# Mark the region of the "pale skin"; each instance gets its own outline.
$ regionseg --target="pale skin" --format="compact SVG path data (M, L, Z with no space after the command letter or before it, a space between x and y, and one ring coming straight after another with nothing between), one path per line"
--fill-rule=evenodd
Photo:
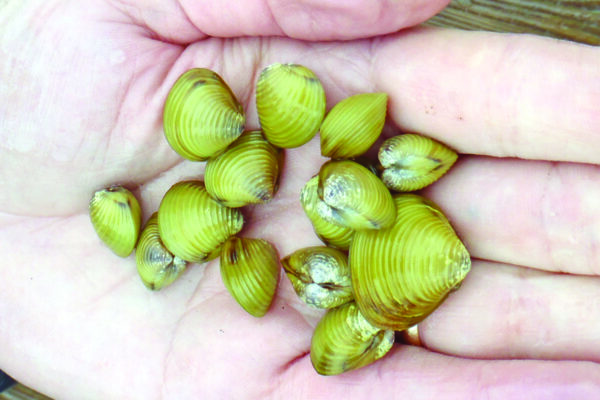
M0 305L0 367L27 385L60 399L321 398L588 398L600 396L600 249L600 154L600 53L597 48L536 37L426 29L398 30L418 24L445 6L445 1L300 1L195 2L191 1L8 1L0 5L0 167L0 251L2 255ZM203 164L184 161L170 149L162 134L162 107L168 90L180 73L191 67L208 67L220 73L246 107L249 128L258 127L253 91L258 71L272 62L297 62L312 68L323 81L330 107L343 98L359 92L383 91L389 94L390 126L385 135L406 131L419 132L443 141L461 153L460 161L446 177L423 192L444 210L473 256L473 268L461 288L419 326L425 348L397 345L381 362L334 378L315 374L308 355L312 331L321 314L298 301L286 277L282 276L277 297L267 315L259 320L245 313L228 294L220 279L218 261L191 266L177 283L159 292L148 291L138 279L133 256L121 260L99 241L88 219L87 203L95 190L117 182L129 185L139 195L146 218L155 211L165 190L179 180L202 177ZM303 147L288 151L280 189L272 203L248 210L244 235L272 240L282 257L303 246L320 244L299 204L299 190L321 165L318 138Z

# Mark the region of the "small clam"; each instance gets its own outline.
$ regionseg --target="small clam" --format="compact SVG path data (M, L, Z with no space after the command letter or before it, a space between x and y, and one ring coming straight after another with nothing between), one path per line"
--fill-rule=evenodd
M187 263L178 257L171 254L163 245L159 235L157 213L154 213L147 222L140 236L136 251L136 262L137 270L145 286L152 290L158 290L173 283L181 274L185 269Z
M376 175L363 166L353 161L342 160L340 161L329 161L322 166L319 172L319 180L318 195L331 210L330 212L324 212L320 209L317 210L323 218L339 224L356 230L371 229L382 229L392 225L396 214L396 210L390 192Z
M320 129L321 152L324 156L336 159L353 158L366 152L377 139L381 133L385 122L388 95L384 93L365 93L352 96L341 101L332 108L325 118Z
M260 131L244 132L244 134L228 147L226 151L215 158L208 160L205 171L205 183L207 191L215 198L228 207L241 207L248 204L265 203L271 200L277 189L279 174L281 167L283 155L283 151L275 147L264 138Z
M134 249L138 239L141 223L141 209L137 200L131 192L123 187L118 185L114 185L109 188L97 191L93 196L89 204L90 219L95 230L102 241L116 254L122 257L127 257Z
M319 79L311 70L303 66L295 64L272 64L262 71L258 80L256 90L256 105L261 127L267 139L276 146L286 148L291 148L303 145L314 137L320 126L326 111L326 103L325 92Z
M265 240L245 238L231 237L222 247L220 261L220 267L222 279L229 292L240 305L250 314L256 317L261 317L266 314L274 297L279 279L280 271L278 254L274 246Z
M312 339L310 356L313 366L318 373L324 375L334 375L365 366L384 356L391 348L394 342L395 334L393 330L384 330L371 325L362 315L354 302L349 302L339 307L329 310L316 326Z
M333 308L352 300L352 292L350 272L346 254L338 250L322 246L315 246L298 250L281 260L284 269L296 292L301 299L308 304L320 308Z
M436 309L451 291L459 285L470 270L471 262L469 254L440 209L432 202L420 196L409 194L399 194L393 197L398 214L393 226L389 229L356 232L350 248L350 259L352 283L356 302L362 313L373 325L386 329L403 330L418 323Z
M243 225L243 216L239 210L226 207L215 200L208 194L202 181L183 181L174 185L167 191L160 204L158 212L158 224L161 239L169 251L183 260L199 263L217 256L220 246L231 236L239 232Z
M169 92L164 108L163 122L166 139L170 145L178 154L187 159L197 161L205 160L218 154L242 134L245 122L245 117L243 108L231 90L218 74L210 70L202 68L194 68L183 73L177 80Z
M434 182L447 172L457 159L457 153L441 143L427 137L415 134L404 134L387 139L380 148L378 157L384 169L381 175L381 179L387 187L393 190L405 192L417 190L425 187Z
M319 180L317 175L309 180L301 191L300 202L306 214L310 220L317 235L325 244L343 250L348 250L354 231L353 229L329 221L334 218L325 219L320 215L319 208L322 213L332 213L331 208L326 205L318 196L318 186Z

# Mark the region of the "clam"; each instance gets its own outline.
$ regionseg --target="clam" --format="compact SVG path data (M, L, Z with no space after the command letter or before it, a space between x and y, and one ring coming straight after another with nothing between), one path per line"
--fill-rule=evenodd
M329 310L316 326L312 339L310 355L313 366L318 373L324 375L334 375L365 366L384 356L391 348L394 342L395 331L377 328L368 322L362 315L354 302L349 302L339 307Z
M117 255L123 257L127 257L134 249L138 239L141 223L141 208L136 198L130 191L123 187L118 185L113 185L108 188L95 192L89 204L90 219L95 230L101 240Z
M283 157L283 151L275 147L266 140L260 131L245 132L245 133L227 148L227 150L215 158L208 160L205 171L205 183L207 191L215 198L228 207L241 207L248 204L265 203L272 199L277 189L279 176Z
M418 323L436 309L452 290L460 284L470 270L471 262L469 254L465 247L440 209L432 202L420 196L409 194L399 194L394 197L397 215L393 226L387 229L356 232L350 247L349 256L353 289L356 302L362 313L372 324L384 329L403 330Z
M325 118L320 129L321 154L325 156L336 159L343 159L356 157L366 152L378 138L384 126L387 108L387 93L365 93L352 96L341 101L332 108Z
M199 263L218 256L220 246L231 236L239 232L243 225L243 216L239 210L230 208L223 205L209 195L202 181L184 181L175 184L167 191L160 204L158 212L158 224L160 236L164 244L171 253L184 260Z
M318 195L331 210L317 209L322 218L356 230L373 229L382 229L392 225L396 214L396 210L390 192L377 176L363 166L353 161L347 160L325 162L318 173L319 178Z
M382 180L386 186L392 190L406 192L420 189L434 182L447 172L457 159L457 153L439 142L427 137L415 134L404 134L390 138L383 142L378 154L380 162L384 169L381 175Z
M318 130L326 111L326 103L325 92L319 79L311 70L303 66L295 64L272 64L262 71L258 80L256 90L256 105L261 127L267 139L273 144L279 147L290 148L301 146L313 138Z
M332 213L332 209L321 200L318 195L318 186L319 180L317 175L309 180L301 191L300 202L305 212L312 224L314 230L318 237L327 245L343 250L348 250L354 231L353 229L330 222L334 217L326 219L321 217L320 213Z
M173 255L166 249L161 240L159 234L157 213L154 213L147 222L140 236L136 251L136 264L138 273L142 281L146 287L152 290L158 290L173 283L185 270L187 263L178 257Z
M220 265L222 279L231 296L250 314L256 317L261 317L266 314L274 297L279 279L280 271L278 254L274 246L265 240L259 239L233 237L226 241L221 250Z
M163 121L165 136L169 144L178 154L187 159L197 161L203 161L220 153L231 143L240 136L244 128L245 116L243 108L231 90L220 76L216 72L202 68L195 68L187 71L179 77L171 89L166 100L164 108Z
M314 246L298 250L281 260L283 267L297 294L305 303L318 308L333 308L352 300L352 291L349 267L346 254L339 250L322 246Z

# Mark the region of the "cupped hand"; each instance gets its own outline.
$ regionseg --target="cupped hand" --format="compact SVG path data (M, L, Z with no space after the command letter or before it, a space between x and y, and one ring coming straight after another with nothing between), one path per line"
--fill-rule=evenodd
M0 94L0 249L2 255L0 305L0 366L16 378L56 398L90 399L295 398L587 398L600 394L600 278L600 112L600 52L596 48L537 37L429 29L398 30L421 22L444 6L446 1L259 1L229 2L99 1L84 2L53 1L7 2L0 8L0 73L4 80ZM411 130L439 139L462 153L461 159L448 175L423 193L443 208L473 256L473 267L463 286L419 326L424 348L396 345L389 355L371 366L335 377L321 377L313 371L308 355L313 328L321 315L298 301L287 279L282 276L277 297L267 315L259 320L245 313L222 286L217 261L191 266L175 284L159 292L149 292L139 281L133 256L121 260L99 241L89 222L86 205L95 190L117 182L135 188L147 218L156 209L164 192L178 180L202 177L203 164L184 161L170 149L161 130L162 106L170 86L186 68L207 67L220 73L246 107L249 127L258 127L253 86L262 67L275 62L302 63L315 71L324 84L330 105L357 92L380 91L390 93L388 135ZM299 190L323 163L317 138L303 147L287 151L280 189L272 203L248 209L245 235L273 241L282 257L298 248L319 243L299 203Z

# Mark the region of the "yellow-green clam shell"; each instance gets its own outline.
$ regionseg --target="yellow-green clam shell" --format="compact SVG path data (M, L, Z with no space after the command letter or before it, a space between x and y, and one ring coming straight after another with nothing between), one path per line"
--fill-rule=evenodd
M297 294L304 302L318 308L333 308L352 300L353 296L352 291L349 265L346 254L339 250L322 246L314 246L297 250L281 260L283 267Z
M215 198L228 207L241 207L248 204L265 203L272 199L278 187L278 180L284 151L275 147L265 139L260 131L250 131L245 133L227 148L225 152L207 162L204 177L207 191Z
M274 298L279 278L280 271L278 254L274 246L265 240L259 239L232 237L222 246L220 262L221 275L225 286L234 299L250 314L256 317L261 317L266 314Z
M322 166L319 172L319 180L318 195L325 204L331 208L331 212L322 212L321 207L317 210L324 219L356 230L371 229L382 229L392 225L396 214L396 210L390 192L377 176L363 166L353 161L345 160L329 161Z
M216 72L202 68L194 68L183 73L177 80L170 91L166 100L163 117L165 136L169 144L178 154L187 159L197 161L205 160L216 155L222 151L231 143L240 136L244 128L245 116L243 108L223 79Z
M324 375L334 375L365 366L384 356L391 348L394 342L394 330L383 330L372 325L362 316L358 308L354 302L349 302L339 307L329 310L316 326L312 339L310 356L313 366L318 373Z
M377 139L381 133L385 122L388 95L384 93L365 93L352 96L341 101L332 108L325 118L320 129L321 151L322 155L336 159L343 159L356 157L366 152Z
M154 213L147 222L140 236L136 251L136 264L138 273L142 281L146 287L152 290L158 290L173 283L185 270L187 263L178 257L171 254L162 243L159 233L157 213Z
M387 139L380 148L378 157L384 169L381 175L381 179L388 188L398 191L407 192L421 189L434 182L447 172L457 159L457 154L445 145L430 138L415 134L404 134Z
M432 202L420 196L409 194L399 194L394 197L397 214L394 225L387 229L356 232L349 253L352 282L356 302L364 316L374 325L384 329L403 330L418 323L435 310L452 290L460 284L470 270L471 262L469 254L440 209Z
M331 208L326 205L318 196L318 187L319 181L318 176L314 176L306 184L302 190L300 198L301 204L305 212L312 224L314 230L318 237L327 245L343 250L348 250L355 230L348 227L342 226L337 223L333 223L328 219L322 218L318 210L321 209L323 213L332 212Z
M183 181L172 186L162 199L158 212L158 224L161 239L169 251L183 260L200 263L218 255L219 247L231 236L239 232L243 225L243 216L239 210L226 207L215 200L208 194L202 181Z
M134 249L138 239L141 223L141 209L139 203L135 197L130 191L123 187L118 185L114 185L109 188L97 191L93 196L89 205L90 218L93 226L100 239L117 255L123 257L127 257Z
M257 83L256 94L256 105L261 127L266 138L274 145L284 148L291 148L303 145L314 137L320 126L326 111L326 103L325 92L319 79L311 70L303 66L295 64L272 64L262 71Z

